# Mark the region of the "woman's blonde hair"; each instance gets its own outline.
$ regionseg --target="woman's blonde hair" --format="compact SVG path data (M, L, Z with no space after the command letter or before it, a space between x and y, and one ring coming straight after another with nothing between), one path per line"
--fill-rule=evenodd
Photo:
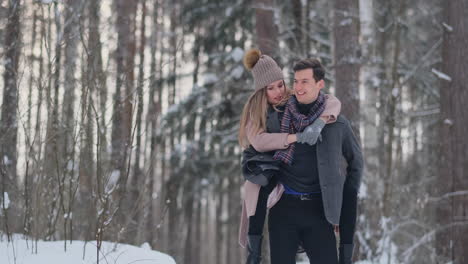
M239 143L243 148L247 148L250 144L247 135L247 124L251 125L250 126L251 133L257 134L262 131L266 131L266 123L268 107L269 105L267 97L267 90L265 86L252 94L248 99L244 107L241 115L238 139ZM283 84L285 89L285 95L281 101L277 104L271 106L278 111L275 106L283 105L287 102L292 92L292 91L288 89L284 81L283 80Z

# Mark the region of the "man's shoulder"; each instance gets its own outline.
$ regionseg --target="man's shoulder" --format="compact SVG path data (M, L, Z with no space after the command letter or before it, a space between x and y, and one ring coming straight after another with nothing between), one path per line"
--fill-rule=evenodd
M349 124L349 120L342 114L339 114L337 118L336 123L347 124Z
M334 130L336 132L341 131L345 131L349 129L350 127L350 123L349 121L344 115L340 114L339 116L338 114L336 121L332 123L328 124L324 127L324 133L326 130L326 133L333 133Z
M327 126L331 125L332 126L338 126L338 127L340 126L349 125L349 121L344 115L340 114L339 114L336 119L336 121L330 124L327 124Z

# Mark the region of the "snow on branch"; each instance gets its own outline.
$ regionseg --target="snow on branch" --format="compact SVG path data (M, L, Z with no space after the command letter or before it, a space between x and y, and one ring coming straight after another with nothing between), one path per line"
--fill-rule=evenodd
M412 255L413 251L423 245L432 241L433 241L434 237L435 237L436 233L445 231L447 229L456 226L461 226L468 225L468 221L462 221L458 222L454 222L450 224L441 227L433 230L427 233L423 236L415 243L404 252L403 253L404 260L403 263L409 263L409 260Z
M446 80L450 82L452 81L451 77L446 74L439 71L433 68L432 67L432 71L438 78Z
M409 116L412 117L421 117L428 116L440 113L440 108L438 107L433 107L435 108L426 109L417 111L409 112Z
M442 22L443 27L449 32L453 32L453 27L449 25L444 22Z
M402 84L405 84L409 79L413 77L418 70L424 65L425 65L427 61L431 58L434 52L438 50L439 46L442 44L443 40L443 38L440 38L431 48L419 61L417 65L407 74L405 75L403 79Z
M436 202L445 199L450 198L456 196L468 195L468 190L461 190L463 191L458 191L447 193L439 197L429 197L428 200L430 202Z

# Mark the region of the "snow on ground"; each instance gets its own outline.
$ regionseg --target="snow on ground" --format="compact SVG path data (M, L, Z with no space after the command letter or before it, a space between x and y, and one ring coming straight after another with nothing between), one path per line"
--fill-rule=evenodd
M387 258L381 257L379 261L378 259L377 262L373 261L364 260L356 262L354 263L357 264L380 264L397 263L395 260L388 262ZM309 264L311 263L307 260L303 260L301 261L295 263L297 264Z
M377 258L378 259L372 261L368 260L361 260L353 263L356 264L397 264L399 263L395 255L392 255L390 259L388 254L384 254ZM299 255L299 261L296 261L296 264L310 264L306 254L304 253L300 254Z
M26 240L22 235L15 235L12 242L8 243L5 236L0 236L0 264L92 264L97 263L96 254L96 241L91 241L85 244L85 241L73 241L71 245L67 240L67 251L64 250L64 241L38 241L37 246L37 254L34 253L32 240ZM106 264L128 264L132 263L143 264L176 264L173 258L163 253L157 251L151 250L147 243L139 247L123 244L118 244L110 242L103 242L99 256L99 263Z

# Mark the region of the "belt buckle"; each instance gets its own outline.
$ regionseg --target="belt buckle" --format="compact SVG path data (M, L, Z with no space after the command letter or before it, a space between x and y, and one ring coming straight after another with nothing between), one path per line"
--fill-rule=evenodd
M301 194L300 196L300 200L311 200L309 194Z

